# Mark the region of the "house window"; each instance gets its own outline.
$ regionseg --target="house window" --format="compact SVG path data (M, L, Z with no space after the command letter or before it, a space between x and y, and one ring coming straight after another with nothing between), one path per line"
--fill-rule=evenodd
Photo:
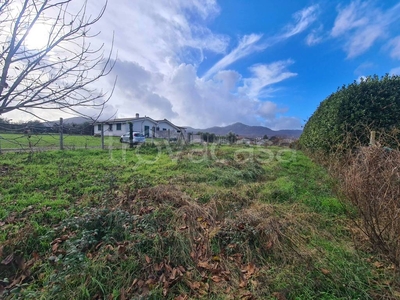
M116 126L116 130L121 130L122 128L122 124L121 123L117 123Z
M109 126L108 130L111 131L113 130L112 125L114 124L109 124Z
M159 131L160 129L160 127L156 127L156 130Z
M168 129L164 128L163 127L163 131L166 131Z
M97 127L98 131L101 131L102 125L100 124L98 124L98 129Z

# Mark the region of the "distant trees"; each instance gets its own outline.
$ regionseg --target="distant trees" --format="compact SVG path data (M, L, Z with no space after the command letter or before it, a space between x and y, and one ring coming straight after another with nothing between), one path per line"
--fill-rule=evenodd
M205 142L209 142L210 143L216 142L216 135L214 133L202 132L198 132L198 135L200 135L202 140Z
M356 81L346 86L344 86L324 100L305 125L304 129L299 141L300 145L311 150L321 150L327 152L335 150L339 144L342 148L345 142L346 147L350 148L356 145L362 144L367 145L369 141L369 130L373 130L380 131L384 130L388 131L400 127L400 77L386 75L380 78L376 75L357 82Z
M16 123L12 123L8 120L0 118L0 133L18 133L22 134L27 133L33 134L52 133L60 133L60 127L59 123L55 123L51 125L46 123L43 123L37 120L33 121L24 122ZM93 135L94 129L93 125L89 122L85 122L80 124L70 123L63 124L63 132L67 134L82 135Z
M231 144L235 143L237 140L237 135L235 133L231 132L229 132L227 136L228 142Z
M93 17L86 10L88 1L81 1L78 10L71 10L71 3L79 3L75 0L5 0L0 3L0 115L16 110L22 111L35 115L34 109L58 109L69 112L79 113L79 108L86 107L103 107L108 98L105 92L95 90L92 85L95 81L108 74L112 68L111 52L104 55L102 44L97 48L89 41L98 34L91 32L91 26L98 22L103 15L106 6L101 7L99 14Z

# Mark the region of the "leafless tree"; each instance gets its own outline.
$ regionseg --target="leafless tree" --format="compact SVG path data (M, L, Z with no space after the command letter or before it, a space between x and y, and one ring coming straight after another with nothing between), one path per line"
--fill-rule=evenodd
M93 17L87 12L87 0L3 0L0 4L0 66L1 70L0 89L0 115L16 110L36 114L34 109L59 109L65 111L79 113L79 108L86 107L97 107L101 109L108 100L112 92L108 93L95 89L92 83L109 74L113 66L112 51L112 40L110 50L105 52L104 45L93 46L91 42L99 33L91 33L91 27L100 20L105 11L107 3L100 9L98 14ZM43 45L34 45L30 42L35 37L34 32L41 29L41 41L45 37ZM80 2L78 9L71 5Z

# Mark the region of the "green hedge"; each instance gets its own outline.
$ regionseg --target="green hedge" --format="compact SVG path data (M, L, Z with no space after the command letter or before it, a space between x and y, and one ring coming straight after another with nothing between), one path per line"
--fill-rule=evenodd
M334 151L340 146L351 147L362 144L367 145L369 141L369 130L383 131L388 131L396 128L400 128L400 76L392 76L386 75L380 78L376 75L374 75L340 88L323 101L305 125L304 129L299 141L300 145L308 150L329 152Z

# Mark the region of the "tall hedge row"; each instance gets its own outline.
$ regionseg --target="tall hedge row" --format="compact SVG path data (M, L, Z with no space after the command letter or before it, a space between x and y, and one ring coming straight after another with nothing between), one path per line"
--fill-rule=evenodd
M386 75L380 78L375 75L340 88L323 101L322 101L317 109L307 122L299 141L300 145L305 148L311 150L321 150L325 152L334 151L337 147L345 144L349 147L360 144L368 144L369 138L369 130L388 131L394 128L400 129L400 76L392 76Z

